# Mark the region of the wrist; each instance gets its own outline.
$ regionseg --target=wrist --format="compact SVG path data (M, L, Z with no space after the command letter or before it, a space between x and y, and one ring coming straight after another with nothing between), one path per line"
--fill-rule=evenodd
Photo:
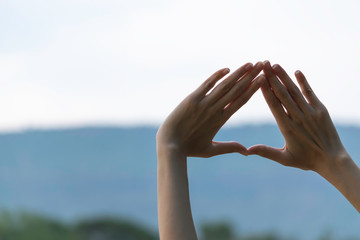
M167 134L160 130L159 130L156 135L156 139L157 151L159 157L164 154L166 155L170 154L173 155L186 156L185 152L185 148L179 143L181 141L176 140L176 138L168 136L171 134Z
M186 154L182 147L181 148L178 144L169 142L157 142L157 150L158 158L162 160L162 156L173 156L186 157Z
M341 192L357 210L360 214L360 192L358 191L360 188L360 169L348 154L342 154L334 159L333 164L329 165L329 167L325 168L318 172L324 178Z
M331 157L327 157L321 166L316 170L314 171L323 176L323 177L333 175L337 175L345 171L345 172L349 169L353 168L354 163L352 159L348 153L345 151L343 151Z
M159 176L162 176L163 174L167 175L172 172L174 174L176 173L187 172L187 157L185 153L177 144L166 142L161 142L157 141L157 145L158 167L158 172Z
M351 193L352 185L351 187L352 180L354 176L358 175L359 169L348 153L345 151L331 158L330 158L326 165L318 171L319 176L320 175L324 178L335 187L347 198Z

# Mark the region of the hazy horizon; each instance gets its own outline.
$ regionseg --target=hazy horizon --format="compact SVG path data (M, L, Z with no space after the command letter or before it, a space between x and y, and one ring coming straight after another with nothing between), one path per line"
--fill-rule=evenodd
M34 1L16 0L5 0L0 2L0 26L2 33L0 40L0 131L12 131L27 128L105 124L159 124L179 102L216 70L228 66L232 71L244 63L268 60L272 63L281 63L291 76L297 68L303 71L316 93L327 107L335 122L360 123L360 112L353 108L360 100L359 87L360 24L360 1L307 1L296 2L283 0L239 1L231 0L219 1L155 0L117 1L111 0L99 1L65 0L59 2L40 0ZM244 122L273 121L271 114L259 91L233 118L229 124Z

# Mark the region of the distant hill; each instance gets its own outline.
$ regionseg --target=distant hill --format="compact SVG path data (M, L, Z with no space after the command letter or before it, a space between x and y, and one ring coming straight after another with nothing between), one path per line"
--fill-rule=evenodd
M85 128L54 130L31 130L20 133L0 134L0 209L35 211L70 221L86 216L107 214L128 217L153 227L157 227L156 182L156 174L157 164L155 146L155 136L157 129L153 127L120 128L116 127L91 127ZM352 236L360 238L360 216L337 190L315 173L282 166L274 162L254 156L244 157L236 153L207 159L193 158L189 159L189 176L193 215L197 223L214 220L222 219L231 220L241 233L277 231L285 236L298 236L302 239L314 239L330 228L337 240ZM248 125L221 129L215 140L236 140L247 146L259 143L263 143L282 148L283 140L276 126L270 125ZM360 128L348 126L339 126L338 130L345 146L356 162L360 165Z

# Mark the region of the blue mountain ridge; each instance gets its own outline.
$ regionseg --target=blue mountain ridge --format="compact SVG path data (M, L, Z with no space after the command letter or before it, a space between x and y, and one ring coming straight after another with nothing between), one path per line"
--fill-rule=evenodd
M157 127L85 127L81 128L50 130L29 130L18 133L0 134L0 210L22 210L38 212L68 221L73 221L80 218L98 215L118 215L139 221L151 227L157 227L156 180L157 161L155 136ZM191 199L193 215L197 226L206 221L227 220L231 221L240 233L267 232L271 231L278 232L285 236L297 236L301 239L315 239L326 230L331 229L336 239L344 239L348 237L360 237L360 218L356 211L336 189L314 172L285 167L275 162L255 156L245 157L239 154L230 154L211 158L189 158L188 167ZM277 147L283 147L283 138L275 125L243 125L235 127L227 127L220 130L215 139L219 141L234 140L246 146L262 143ZM352 126L339 126L338 130L345 146L356 162L360 165L360 128Z

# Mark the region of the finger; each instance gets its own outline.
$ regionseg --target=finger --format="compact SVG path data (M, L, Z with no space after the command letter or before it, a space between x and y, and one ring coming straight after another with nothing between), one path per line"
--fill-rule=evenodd
M263 68L263 64L262 62L258 62L250 72L249 72L238 81L235 84L225 95L214 104L214 108L217 109L222 109L230 103L232 102L244 93L249 87L249 86L256 76L260 73ZM259 87L258 84L257 87Z
M269 81L265 81L261 87L261 90L266 101L276 121L280 128L281 129L289 125L290 121L280 102L277 98L272 91L268 82Z
M265 64L264 68L264 72L274 93L281 103L286 109L290 117L299 117L303 115L292 98L285 87L279 80L275 74L274 74L269 62L267 61Z
M244 93L232 102L225 108L224 113L226 117L226 120L230 118L237 110L247 103L247 102L258 89L264 84L266 80L264 75L261 75L255 79Z
M254 67L251 63L247 63L239 68L234 72L230 75L223 81L214 88L203 101L205 101L210 105L211 105L219 99L232 88L239 79Z
M230 142L219 142L213 141L208 153L210 156L214 156L224 154L237 152L243 154L243 155L247 155L247 150L244 146L237 142L232 141Z
M258 155L262 157L267 158L271 160L275 161L283 165L287 165L286 156L286 154L284 150L282 149L272 147L264 145L260 144L262 145L255 145L248 148L247 151L248 155Z
M288 92L293 99L299 107L303 112L308 112L309 110L309 106L303 95L286 72L280 65L276 64L273 67L274 72L285 86L287 88Z
M319 100L313 91L307 80L302 72L298 70L295 73L296 78L301 88L301 90L304 95L308 101L312 106L318 106L322 105L321 101Z
M224 68L219 70L213 74L196 89L194 93L195 94L202 97L206 95L206 93L210 91L214 86L216 83L217 82L227 74L231 71L227 68Z

